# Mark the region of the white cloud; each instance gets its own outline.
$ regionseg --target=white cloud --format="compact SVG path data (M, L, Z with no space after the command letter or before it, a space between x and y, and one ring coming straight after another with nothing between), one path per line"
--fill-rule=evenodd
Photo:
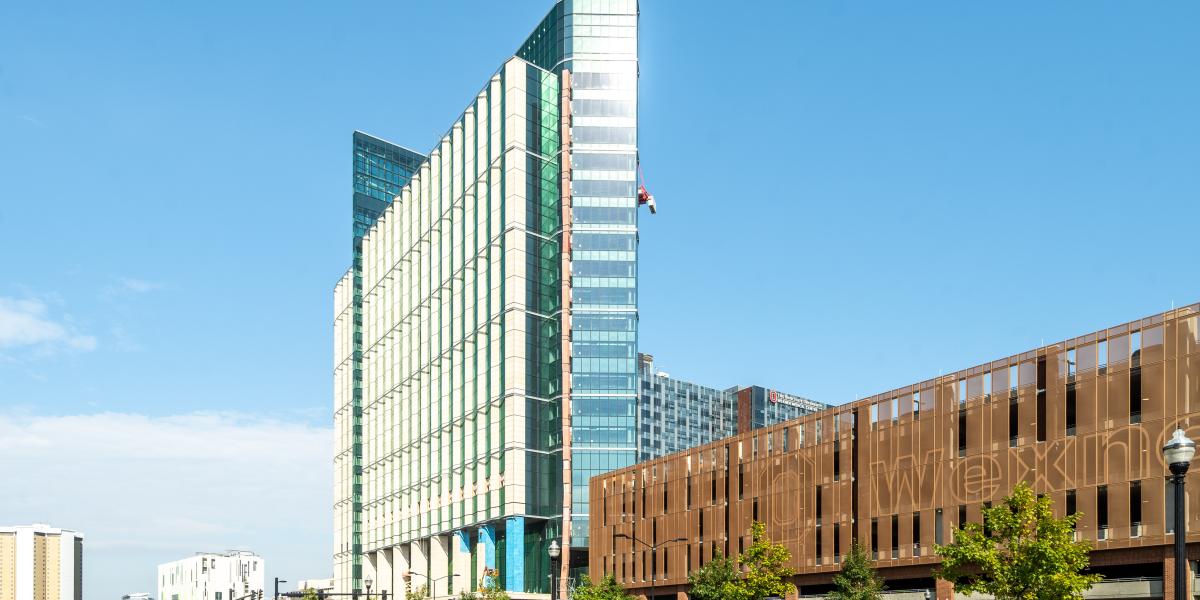
M137 293L144 293L161 289L163 287L160 283L131 278L120 278L118 281L120 287L126 291Z
M30 346L45 351L68 349L86 351L94 350L98 345L95 336L79 334L65 321L52 318L44 302L34 299L0 298L0 348Z
M104 413L69 416L0 415L0 471L9 485L0 487L0 524L43 522L84 532L84 588L89 598L111 598L135 591L154 591L155 565L200 551L249 549L264 555L269 578L277 575L291 581L332 575L332 430L241 414L201 413L156 417L134 414Z

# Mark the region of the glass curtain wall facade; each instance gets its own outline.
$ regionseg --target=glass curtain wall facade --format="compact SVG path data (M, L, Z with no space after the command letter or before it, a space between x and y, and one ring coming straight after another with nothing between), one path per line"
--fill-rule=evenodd
M562 397L562 192L560 183L564 144L560 123L560 76L513 57L497 72L366 233L362 245L362 568L378 592L398 593L425 585L433 597L450 597L492 578L512 592L549 594L548 542L560 535L562 440L559 408Z
M433 597L448 597L492 577L510 592L550 594L548 541L564 537L564 466L572 464L571 545L580 553L587 545L588 478L636 461L637 344L637 0L561 0L493 78L406 183L385 167L382 177L356 177L356 263L335 289L335 379L337 415L336 583L339 593L360 589L369 576L377 592L397 593L426 585ZM562 410L571 397L573 463L565 460ZM571 248L563 248L565 215L572 219ZM571 89L563 90L565 70L571 70Z
M638 434L638 462L649 460L736 434L737 424L736 403L729 400L727 391L673 378L664 372L655 372L652 357L642 354L639 363L640 388Z
M361 555L362 381L362 238L425 159L421 154L356 130L352 137L353 166L352 171L353 200L352 205L352 265L335 289L335 425L334 570L341 592L362 588Z
M571 189L573 226L571 256L572 317L571 322L572 515L571 544L577 548L587 548L588 480L593 476L636 462L637 455L637 198L638 4L636 0L560 0L518 51L517 55L554 73L571 70Z
M670 377L667 373L655 371L652 356L639 353L638 462L653 459L715 441L746 431L786 421L828 408L826 404L759 386L733 387L722 390Z

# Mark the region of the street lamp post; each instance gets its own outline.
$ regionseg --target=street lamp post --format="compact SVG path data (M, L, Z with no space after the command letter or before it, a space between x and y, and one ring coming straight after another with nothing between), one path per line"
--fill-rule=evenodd
M1188 438L1182 429L1177 429L1172 437L1163 448L1164 458L1169 467L1174 485L1174 522L1175 598L1181 599L1186 597L1187 591L1186 518L1185 507L1185 477L1196 451L1195 442Z
M656 542L651 544L637 538L635 533L633 536L622 533L616 533L614 537L622 537L631 540L632 542L639 543L650 549L652 557L654 558L654 564L657 565L657 551L660 544ZM686 535L663 541L661 544L667 544L682 541L688 541ZM651 582L655 581L656 577L656 573L651 573Z
M551 600L558 600L558 586L555 576L561 555L561 549L557 540L552 540L549 546L548 551L551 569L550 577L551 583Z
M364 583L366 588L366 596L369 600L371 594L371 590L373 583L373 579L369 576L364 579Z
M432 578L420 573L406 572L403 577L404 577L406 581L411 581L411 578L415 576L424 578L427 584L427 591L430 597L437 597L435 583L444 580L449 580L460 575L457 573L450 573L442 577ZM386 600L385 596L382 600Z

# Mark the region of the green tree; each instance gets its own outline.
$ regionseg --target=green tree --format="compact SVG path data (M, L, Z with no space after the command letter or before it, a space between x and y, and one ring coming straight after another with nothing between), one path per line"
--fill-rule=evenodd
M740 574L735 558L722 556L717 550L712 560L688 574L688 581L690 585L689 597L695 600L725 600L727 592L726 586L735 584L740 580Z
M774 543L767 537L765 525L757 521L752 524L752 544L738 558L739 565L745 570L741 579L725 586L727 591L726 598L730 600L760 600L772 596L783 597L796 591L795 586L785 580L794 574L794 570L787 565L791 558L790 553L784 545Z
M622 587L617 583L613 574L608 574L597 584L593 584L586 575L582 576L579 583L575 588L572 595L572 600L632 600L632 596Z
M463 590L459 595L460 600L510 600L509 596L495 577L485 577L482 588L478 591L468 590Z
M854 540L851 547L842 564L840 572L832 578L835 590L826 595L829 600L878 600L882 597L881 592L885 589L884 582L872 566L871 561L866 550L858 540Z
M413 588L406 592L405 597L406 600L428 600L429 594L428 585L423 584Z
M303 593L302 600L319 600L320 598L319 594L313 588L309 587L304 590Z
M1051 501L1048 497L1038 498L1027 484L1022 481L999 506L983 509L985 527L973 522L954 530L954 542L946 546L935 546L936 551L942 558L942 564L935 575L954 584L958 592L991 594L998 600L1056 600L1079 599L1101 576L1081 573L1089 564L1090 542L1074 540L1074 532L1079 513L1060 519L1054 518Z

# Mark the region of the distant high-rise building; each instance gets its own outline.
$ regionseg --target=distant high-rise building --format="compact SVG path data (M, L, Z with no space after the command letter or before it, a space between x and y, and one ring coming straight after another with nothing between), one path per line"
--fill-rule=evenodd
M337 592L363 591L368 577L377 591L399 592L406 585L427 585L435 598L453 595L489 577L516 594L549 594L549 544L556 540L565 547L564 565L580 565L586 556L588 478L636 461L637 377L637 0L560 0L511 58L502 65L405 183L395 179L378 188L392 194L392 204L356 202L356 263L335 288L336 523L334 573Z
M28 526L0 526L0 600L82 600L82 556L83 534L75 531L56 528L41 523Z
M638 451L639 461L645 461L728 437L746 431L789 420L827 408L826 404L759 386L735 387L719 389L675 378L664 372L655 370L652 355L639 353Z
M347 581L357 582L361 580L362 448L362 296L362 238L425 159L421 154L362 132L354 131L352 138L352 264L338 287L335 319L346 326L334 330L340 334L335 348L335 428L336 432L334 518L334 542L335 572L343 573Z
M158 600L238 600L264 591L265 565L261 557L251 552L243 551L231 551L226 553L199 553L193 556L167 563L158 566Z

